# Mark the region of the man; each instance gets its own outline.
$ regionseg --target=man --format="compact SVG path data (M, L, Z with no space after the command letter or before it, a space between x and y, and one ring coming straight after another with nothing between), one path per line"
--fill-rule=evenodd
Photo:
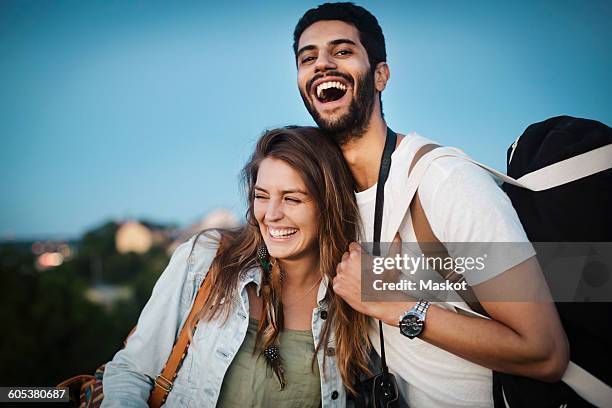
M425 302L419 303L419 312L426 311L424 324L409 339L398 330L400 318L415 312L416 302L362 302L361 297L361 250L359 245L353 243L339 266L332 288L355 309L384 322L387 362L399 381L400 391L411 407L471 407L492 406L491 369L549 381L560 380L568 361L567 341L554 306L550 303L520 302L509 303L480 301L490 319L468 317L450 304L441 303L431 307ZM299 89L306 107L318 125L338 142L353 174L358 191L356 196L362 217L365 241L372 241L376 186L388 127L383 116L381 95L390 78L383 33L375 17L363 8L350 3L327 3L306 12L294 30L294 43ZM411 208L418 208L424 213L434 235L442 242L528 242L517 216L508 199L489 176L478 167L461 158L445 157L432 162L423 177ZM529 282L534 290L548 292L532 248L486 276L464 275L479 299L501 287L511 299L513 282ZM419 148L432 142L412 132L407 135L399 135L385 189L391 191L408 178L408 169ZM404 215L398 234L402 241L416 241L412 218L409 210ZM378 348L378 325L373 323L369 336ZM383 203L393 210L392 196Z

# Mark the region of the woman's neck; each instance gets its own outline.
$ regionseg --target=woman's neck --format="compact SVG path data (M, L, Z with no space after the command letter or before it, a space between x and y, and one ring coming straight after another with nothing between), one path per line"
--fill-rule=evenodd
M316 280L320 278L318 253L316 256L306 257L296 260L278 260L281 268L284 272L283 285L287 290L296 289L298 290L305 287L310 287Z

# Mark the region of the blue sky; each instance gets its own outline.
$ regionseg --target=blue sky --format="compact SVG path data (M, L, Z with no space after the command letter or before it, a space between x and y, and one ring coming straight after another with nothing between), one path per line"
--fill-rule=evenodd
M251 2L237 3L174 1L5 1L0 2L0 174L0 238L77 237L86 230L110 218L140 217L186 225L217 207L229 208L242 217L244 206L237 175L263 129L290 124L313 124L299 97L291 45L293 27L303 12L319 2ZM386 36L391 79L383 96L385 115L394 131L414 131L442 143L459 147L478 160L504 171L506 148L529 124L559 114L588 117L612 124L612 3L604 1L496 2L360 1L377 16Z

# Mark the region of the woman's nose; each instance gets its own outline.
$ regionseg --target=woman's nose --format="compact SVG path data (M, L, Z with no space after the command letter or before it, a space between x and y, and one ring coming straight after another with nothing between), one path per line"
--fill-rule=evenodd
M283 214L281 202L278 200L270 200L268 205L266 209L265 218L266 221L277 221L283 218Z

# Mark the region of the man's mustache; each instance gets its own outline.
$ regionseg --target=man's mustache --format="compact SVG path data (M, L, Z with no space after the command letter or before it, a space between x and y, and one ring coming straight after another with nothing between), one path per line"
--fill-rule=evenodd
M325 77L340 77L344 79L352 86L353 84L353 80L349 75L342 73L338 71L327 71L326 73L322 74L317 74L312 78L308 81L306 89L309 93L312 88L313 83L318 80Z

